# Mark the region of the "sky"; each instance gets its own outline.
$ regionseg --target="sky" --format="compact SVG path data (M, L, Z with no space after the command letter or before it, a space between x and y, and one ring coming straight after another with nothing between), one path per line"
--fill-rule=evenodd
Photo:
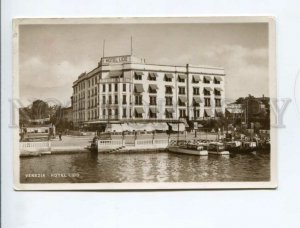
M125 55L130 54L130 36L133 40L133 55L146 59L146 63L155 64L182 65L186 64L224 67L226 75L225 83L226 99L233 99L250 94L256 96L268 95L268 25L264 23L199 24L140 24L58 25L20 25L19 57L20 97L23 104L29 104L32 100L39 99L58 101L64 106L70 105L70 98L72 94L72 84L82 72L88 72L96 67L103 53L103 40L105 40L105 56Z

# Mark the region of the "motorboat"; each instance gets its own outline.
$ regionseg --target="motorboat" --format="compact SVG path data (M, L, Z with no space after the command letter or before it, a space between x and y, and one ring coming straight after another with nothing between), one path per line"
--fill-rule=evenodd
M230 154L228 150L226 150L224 143L218 142L212 142L208 144L208 152L209 154L222 155L228 155Z
M204 145L194 144L190 144L189 142L189 144L177 146L173 146L168 148L169 151L172 152L184 154L196 155L201 156L206 156L208 155L208 151L205 149Z

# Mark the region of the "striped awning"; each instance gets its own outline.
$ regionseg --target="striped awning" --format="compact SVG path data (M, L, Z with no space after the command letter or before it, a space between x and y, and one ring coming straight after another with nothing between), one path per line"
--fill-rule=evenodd
M216 76L213 78L217 81L223 81L222 77L218 76Z
M198 75L193 75L193 81L195 82L199 82L200 80L200 76Z
M135 84L134 86L134 90L136 93L140 93L144 92L144 89L142 84Z
M136 113L140 114L144 113L144 109L141 107L136 107L135 110Z
M155 84L151 84L150 83L149 88L153 90L157 90L158 88L159 87Z
M135 75L140 76L144 75L143 74L143 72L139 71L135 71Z
M165 76L166 78L171 79L174 77L172 73L166 73Z
M181 97L180 95L179 100L184 103L187 102L187 98L182 96Z
M187 76L184 74L179 74L178 77L180 79L186 79Z
M158 74L154 72L150 72L149 75L149 77L154 78L158 76Z
M212 91L213 89L210 87L204 87L204 90L208 91Z
M212 111L209 109L208 109L204 110L204 111L207 117L212 117L213 115Z
M155 122L157 123L153 123L152 125L155 130L166 131L169 129L169 128L167 124L168 123L162 122Z
M204 76L205 79L209 81L211 81L213 79L209 76Z
M156 108L150 107L149 110L151 113L158 113L158 109Z
M173 131L185 131L185 125L182 123L177 124L179 123L168 123L170 127L171 127Z
M175 112L174 111L174 109L172 108L166 108L166 112L171 113Z
M123 72L121 71L110 71L109 73L109 77L121 77L123 74Z
M202 102L201 98L199 97L195 97L193 98L194 102L198 104Z
M220 91L220 92L224 90L221 88L215 88L216 91Z

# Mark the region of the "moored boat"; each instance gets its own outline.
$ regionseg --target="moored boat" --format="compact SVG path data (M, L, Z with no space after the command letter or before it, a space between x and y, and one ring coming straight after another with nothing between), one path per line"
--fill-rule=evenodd
M177 146L173 146L168 148L169 151L172 152L184 154L196 155L201 156L206 156L208 155L208 151L205 149L203 145L193 144L185 144L187 145Z
M222 155L228 155L230 154L229 151L227 151L224 144L219 142L212 142L208 144L208 152L209 154Z

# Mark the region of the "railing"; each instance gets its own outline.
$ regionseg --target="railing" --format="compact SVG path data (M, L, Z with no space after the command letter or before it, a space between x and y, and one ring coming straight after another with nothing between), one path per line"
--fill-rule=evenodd
M131 81L130 79L126 78L107 78L105 79L100 79L99 83L130 83Z
M49 141L45 141L41 142L20 142L20 149L31 148L50 148L51 146L51 142Z

